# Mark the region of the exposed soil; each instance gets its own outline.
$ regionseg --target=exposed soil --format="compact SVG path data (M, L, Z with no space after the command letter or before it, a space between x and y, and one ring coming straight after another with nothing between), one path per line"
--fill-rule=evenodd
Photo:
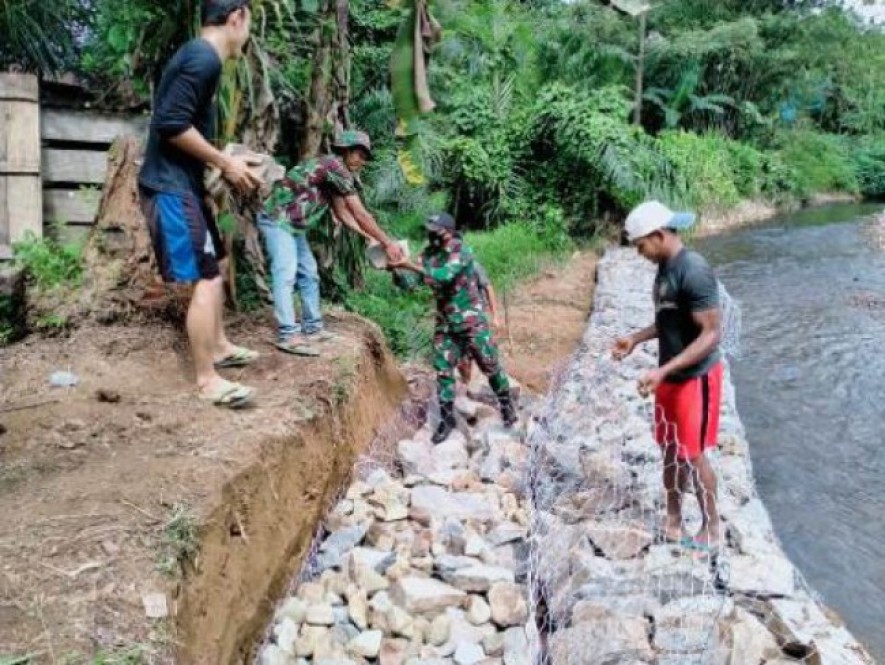
M64 339L33 338L1 352L0 370L0 454L0 655L36 654L33 662L59 663L76 653L115 652L142 645L150 663L242 663L272 612L273 604L299 567L327 505L346 482L358 454L392 418L406 394L406 384L374 326L348 314L331 315L331 328L342 336L319 360L281 356L265 343L271 322L263 317L231 325L231 338L266 353L252 368L226 371L230 377L259 388L256 407L239 412L223 411L193 399L186 341L171 325L80 328ZM510 332L500 336L508 371L530 390L541 393L570 356L585 329L595 280L596 254L587 251L525 283L508 296ZM156 562L171 551L165 526L179 505L194 519L197 552L174 578L158 573ZM147 593L166 594L169 619L147 619L143 599ZM49 375L56 370L70 370L81 378L76 388L50 388Z
M509 298L509 336L506 330L499 336L507 371L533 392L544 393L554 375L564 367L585 331L592 304L598 255L591 251L577 252L562 266L552 266L535 279L520 286ZM503 294L498 293L498 298L503 308Z
M152 650L151 662L233 663L265 620L312 539L316 523L350 471L360 443L369 441L405 395L405 383L373 326L345 314L334 319L331 327L342 336L321 360L279 356L265 343L269 322L234 325L233 339L268 351L254 367L227 372L261 390L255 408L238 412L223 411L195 400L191 390L185 340L168 326L79 329L68 339L32 339L3 351L0 420L7 430L0 443L0 656L34 653L36 662L61 662L70 655L144 644ZM155 567L165 548L164 529L175 505L184 505L197 524L198 554L178 578L163 577ZM142 596L153 591L167 594L171 620L147 620ZM75 389L50 388L49 375L58 369L74 371L82 380ZM114 403L98 401L98 390L120 400ZM7 410L51 399L35 409Z

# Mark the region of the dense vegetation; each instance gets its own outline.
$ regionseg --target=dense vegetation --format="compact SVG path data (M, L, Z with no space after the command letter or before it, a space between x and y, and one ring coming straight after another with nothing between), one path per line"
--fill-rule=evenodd
M461 224L475 231L494 231L492 236L471 236L498 283L514 278L514 259L554 254L607 231L606 223L649 194L705 212L727 208L748 197L788 203L830 190L885 198L885 35L824 2L769 0L663 0L649 12L640 125L633 124L636 74L640 40L637 20L598 0L434 0L430 4L446 31L431 59L430 84L438 109L424 118L409 149L425 183L409 185L397 162L396 122L387 66L407 1L350 0L351 119L373 135L379 154L366 177L368 203L388 229L420 242L421 220L428 211L445 207L455 212ZM162 11L152 0L60 0L50 4L11 0L0 18L0 65L16 62L32 68L78 70L108 91L105 102L133 106L143 103L163 61L194 25L194 0L166 2ZM315 38L330 0L255 0L259 42L268 57L270 80L282 114L281 157L290 161L299 153ZM368 274L366 289L352 292L340 279L338 295L347 305L381 320L398 352L415 352L427 343L416 322L427 305L422 296L400 294L385 275Z

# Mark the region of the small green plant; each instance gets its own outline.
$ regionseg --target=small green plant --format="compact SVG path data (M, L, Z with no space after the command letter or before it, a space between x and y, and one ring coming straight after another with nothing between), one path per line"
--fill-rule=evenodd
M333 390L334 403L341 406L348 397L353 381L356 376L356 368L352 359L348 357L340 357L335 360L336 374Z
M60 286L78 286L81 282L83 269L82 260L83 243L66 243L52 237L38 238L32 233L28 233L23 240L14 244L13 249L16 262L23 267L40 288L51 289Z
M182 567L189 561L193 560L199 549L198 531L197 522L191 511L190 507L185 504L175 504L172 508L170 517L164 528L160 550L156 566L158 571L169 576L175 576L181 573Z
M19 656L11 655L13 656L0 655L0 665L30 665L39 654L28 654Z

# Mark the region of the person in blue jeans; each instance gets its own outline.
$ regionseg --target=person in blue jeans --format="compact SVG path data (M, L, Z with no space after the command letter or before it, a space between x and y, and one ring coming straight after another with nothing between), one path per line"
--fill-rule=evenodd
M402 260L402 251L394 241L387 236L364 206L359 195L360 186L356 176L372 155L370 138L363 132L349 130L341 133L332 145L334 153L304 160L289 171L281 181L275 183L258 216L258 223L270 260L274 309L278 327L277 348L288 353L307 356L320 355L313 343L332 340L335 336L325 330L321 311L318 266L307 239L309 230L331 218L383 247L391 263L395 264ZM293 293L297 286L302 306L302 321L296 320Z

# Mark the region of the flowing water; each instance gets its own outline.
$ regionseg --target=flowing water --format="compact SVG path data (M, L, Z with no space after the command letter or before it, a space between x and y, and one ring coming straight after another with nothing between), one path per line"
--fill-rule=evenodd
M698 249L706 255L743 311L742 356L733 366L739 409L750 440L756 481L786 551L810 583L845 620L857 638L867 645L878 661L885 663L885 220L878 230L873 217L883 206L841 205L816 209L699 242Z

